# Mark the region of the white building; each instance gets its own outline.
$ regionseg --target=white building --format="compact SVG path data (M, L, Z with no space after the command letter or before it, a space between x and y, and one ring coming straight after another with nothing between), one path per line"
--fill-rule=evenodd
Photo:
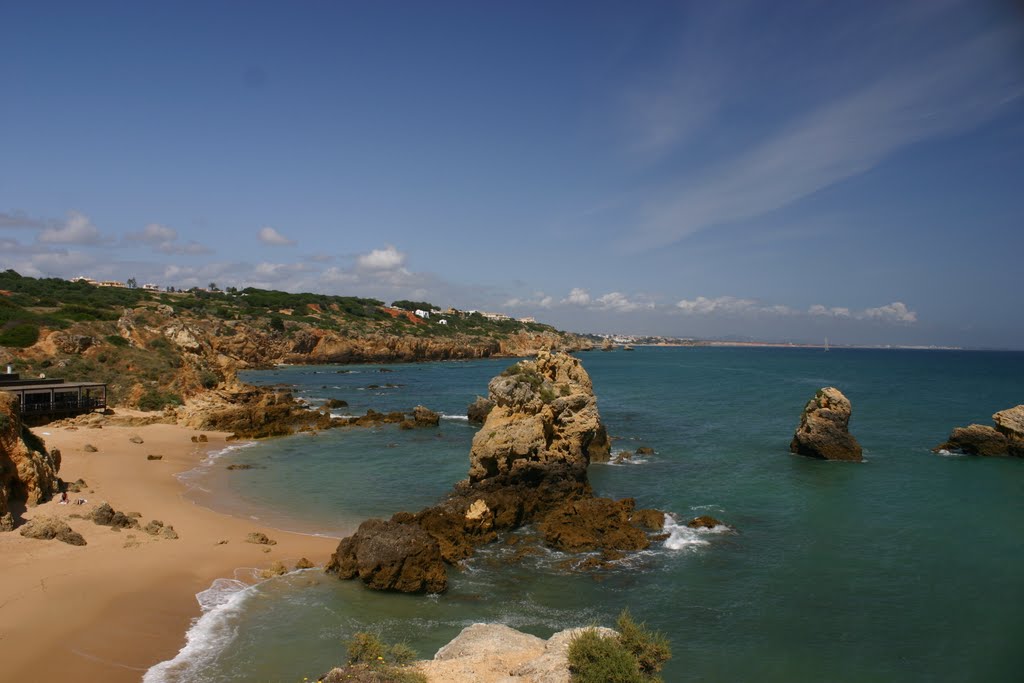
M152 283L142 284L142 289L148 291L160 291L160 286Z
M443 325L448 325L448 321L445 319L440 319L438 322L438 324Z
M415 315L423 319L430 319L430 311L420 309L416 309L414 312Z

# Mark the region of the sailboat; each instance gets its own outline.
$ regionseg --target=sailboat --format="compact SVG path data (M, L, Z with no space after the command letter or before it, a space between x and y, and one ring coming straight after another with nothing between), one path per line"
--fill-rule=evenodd
M829 344L828 337L825 337L824 342L824 351L827 352L829 351Z

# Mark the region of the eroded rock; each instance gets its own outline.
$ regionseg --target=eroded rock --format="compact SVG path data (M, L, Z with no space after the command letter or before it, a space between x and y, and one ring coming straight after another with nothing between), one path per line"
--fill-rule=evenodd
M63 520L53 517L38 517L31 520L22 526L19 533L24 537L43 540L56 539L62 542L78 546L83 546L87 544L83 536L75 531Z
M790 444L790 449L793 453L828 460L862 461L862 449L856 439L849 433L848 426L852 411L850 401L835 387L826 387L819 390L804 408L799 425Z

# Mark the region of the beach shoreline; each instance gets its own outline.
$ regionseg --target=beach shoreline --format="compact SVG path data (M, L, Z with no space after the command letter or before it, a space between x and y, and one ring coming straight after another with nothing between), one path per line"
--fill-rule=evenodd
M195 596L219 578L234 578L255 583L258 572L280 561L290 569L303 557L322 567L337 544L337 539L289 532L206 508L190 499L177 475L199 466L210 453L227 447L227 434L206 432L208 442L192 442L200 432L178 425L115 426L108 424L99 429L45 425L32 431L62 453L61 478L68 483L82 478L87 484L82 492L68 494L72 500L84 498L87 503L63 505L56 499L24 511L25 520L48 515L64 519L88 541L86 546L71 546L56 540L27 539L16 532L0 534L0 654L9 680L37 680L50 676L67 676L79 681L138 682L151 666L174 657L185 642L185 634L201 610ZM153 536L140 529L115 530L71 515L85 515L104 501L120 512L139 512L142 526L155 519L174 527L179 539ZM261 532L277 542L273 546L245 542L250 532ZM97 450L87 453L87 443Z

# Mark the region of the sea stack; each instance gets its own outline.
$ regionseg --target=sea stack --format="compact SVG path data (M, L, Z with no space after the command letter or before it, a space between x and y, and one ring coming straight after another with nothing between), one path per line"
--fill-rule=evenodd
M935 447L933 451L951 451L973 455L992 456L1008 456L1024 457L1024 404L995 413L992 417L996 427L975 424L954 428L947 441Z
M791 452L798 454L827 460L862 461L862 449L858 442L847 430L852 411L851 402L835 387L826 387L819 390L806 405L801 416L800 424L795 433L790 445Z
M344 579L360 578L370 588L408 592L442 592L447 586L445 565L455 564L473 554L477 546L497 540L498 534L534 522L543 525L549 517L557 517L559 526L545 542L556 548L566 526L604 530L600 547L607 550L637 550L649 546L645 523L651 519L663 520L662 512L635 509L632 499L617 502L594 498L586 476L590 459L607 458L609 440L597 410L591 381L579 360L566 354L542 351L535 360L518 362L489 382L489 399L494 405L472 444L468 479L458 483L443 502L415 513L398 512L388 522L367 519L352 536L341 540L325 570Z

